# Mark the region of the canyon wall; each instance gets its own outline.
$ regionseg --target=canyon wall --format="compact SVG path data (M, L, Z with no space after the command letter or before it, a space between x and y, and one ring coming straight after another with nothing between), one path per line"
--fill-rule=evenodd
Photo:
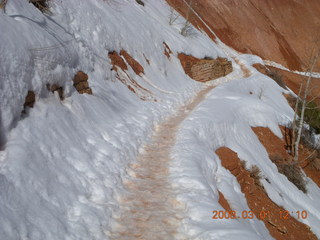
M320 5L319 0L270 0L266 1L262 0L245 0L241 1L233 0L226 0L222 1L214 0L194 0L190 1L193 8L224 43L243 53L251 53L260 56L264 59L273 60L293 70L305 70L309 64L312 49L319 46L320 33ZM184 1L172 0L166 1L184 16L188 11ZM207 32L210 37L214 39L213 35L204 25L195 14L189 11L189 18L192 23Z

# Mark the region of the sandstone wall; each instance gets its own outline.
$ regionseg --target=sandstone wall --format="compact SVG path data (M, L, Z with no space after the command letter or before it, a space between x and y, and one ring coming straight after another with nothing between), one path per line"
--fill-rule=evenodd
M193 8L197 12L224 43L241 52L246 53L252 53L267 59L275 61L293 70L304 70L308 67L312 50L319 45L320 38L318 34L320 30L320 4L319 0L249 0L242 1L236 0L215 1L211 0L193 0ZM204 26L196 15L189 11L188 16L192 24L202 29L214 40L216 39L212 34L209 29ZM166 1L186 17L188 9L182 1L176 0L168 0ZM320 60L317 67L320 68Z
M232 63L226 59L222 58L212 59L199 59L192 56L190 56L183 54L179 54L178 56L184 69L184 70L188 76L197 81L204 82L219 78L225 76L231 72L232 72Z

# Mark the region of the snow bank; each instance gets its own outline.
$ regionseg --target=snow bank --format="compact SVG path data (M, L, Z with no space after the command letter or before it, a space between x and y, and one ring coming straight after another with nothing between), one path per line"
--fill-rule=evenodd
M302 76L310 76L314 78L320 78L320 73L318 72L307 72L295 71L297 70L293 71L291 70L278 63L277 63L269 60L265 60L263 61L266 66L269 66L273 67L290 72L295 73Z
M187 38L180 35L180 25L168 26L169 8L164 1L145 1L145 8L133 1L108 1L96 0L88 1L78 0L66 1L52 0L52 16L44 15L27 1L9 0L5 12L0 11L0 28L4 34L0 34L0 99L1 119L0 123L1 141L5 150L0 152L0 239L78 239L105 239L112 213L117 207L117 196L123 191L121 179L126 175L125 168L129 162L135 161L140 145L147 141L154 125L197 91L202 86L186 76L178 60L174 55L179 51L199 57L210 57L225 56L208 37L195 30L193 35ZM154 102L142 101L115 77L107 52L125 50L144 67L145 76L139 77L129 68L128 73L140 84L150 90L158 101ZM93 95L79 95L73 87L72 78L79 69L89 74L89 84L93 91ZM29 110L26 118L20 118L27 90L33 90L37 97L35 107ZM46 83L56 83L64 88L66 99L61 102L58 97L46 90ZM163 53L163 42L167 43L173 52L170 61ZM149 66L144 55L150 60Z
M179 34L184 19L180 18L173 26L168 25L170 10L164 0L159 1L145 0L144 8L133 0L113 1L93 0L89 1L77 0L64 1L52 0L52 16L44 15L27 1L9 0L5 12L0 11L0 28L5 34L0 34L0 146L4 147L0 154L0 239L62 240L106 239L111 217L118 207L117 198L123 193L122 180L127 174L125 169L129 162L135 161L141 145L147 142L154 126L201 88L201 84L194 82L184 73L176 54L182 52L199 57L233 56L246 65L262 60L251 55L242 56L226 47L220 48L205 35L194 29L192 36L184 37ZM234 176L222 167L219 159L213 152L221 146L226 146L235 151L250 165L257 164L264 176L274 180L270 183L262 181L271 199L291 211L306 209L310 215L306 221L319 238L320 234L316 227L319 217L315 215L320 206L316 201L320 196L319 190L311 181L308 185L308 195L302 194L284 177L278 174L276 168L270 161L267 153L252 131L251 126L267 126L280 137L279 123L285 124L293 115L282 94L283 90L271 80L248 66L249 70L256 73L251 77L228 82L225 78L217 81L221 83L183 124L173 151L174 160L171 167L172 180L179 192L179 199L187 204L189 217L183 220L182 230L195 239L272 239L262 222L255 220L226 220L212 221L211 211L223 209L218 202L218 190L224 194L236 211L248 210L247 203ZM151 91L158 102L142 101L115 77L108 55L109 51L118 51L125 50L143 66L146 75L139 77L129 66L128 74L142 86ZM89 74L89 83L94 95L80 95L73 87L72 78L79 69ZM27 90L33 90L37 97L35 106L22 119L21 114ZM56 83L64 88L65 100L61 102L58 97L46 90L46 83ZM164 41L174 53L169 60L163 53ZM235 66L236 71L231 76L238 77L239 66Z

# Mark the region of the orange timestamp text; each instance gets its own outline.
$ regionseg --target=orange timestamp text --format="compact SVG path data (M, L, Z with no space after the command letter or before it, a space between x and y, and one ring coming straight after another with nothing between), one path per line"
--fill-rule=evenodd
M251 219L258 218L259 220L263 220L267 218L267 219L273 217L277 217L280 219L289 219L290 216L296 214L297 219L305 219L309 216L306 210L292 212L284 210L279 211L278 214L271 213L270 211L266 211L264 210L260 211L257 215L252 211L250 211L244 210L239 213L236 211L226 211L220 210L218 211L216 210L212 212L213 214L212 219Z

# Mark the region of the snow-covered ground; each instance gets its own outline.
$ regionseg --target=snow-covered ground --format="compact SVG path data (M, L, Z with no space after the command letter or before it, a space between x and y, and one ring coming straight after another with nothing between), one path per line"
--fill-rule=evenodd
M179 194L179 201L186 202L189 209L190 217L184 220L183 229L196 239L272 239L262 222L255 219L250 221L241 219L230 220L224 219L212 220L212 210L224 210L218 202L219 198L218 190L223 193L230 203L232 208L239 213L245 210L250 210L236 178L222 166L219 158L214 152L219 148L225 146L236 152L241 160L245 160L249 166L257 165L265 178L273 180L269 183L265 180L261 181L270 198L277 204L292 212L306 210L309 214L308 218L302 221L311 227L312 231L319 237L320 235L319 226L320 218L317 210L320 206L320 192L318 186L309 178L307 187L308 195L301 192L285 177L278 173L277 167L269 160L268 155L264 147L257 138L251 127L261 126L270 128L275 135L282 137L278 124L284 125L293 117L293 113L282 93L285 91L269 78L252 69L254 73L251 77L237 79L217 87L211 92L206 100L189 117L183 124L173 151L174 160L171 165L172 179Z
M265 60L263 61L266 66L270 66L284 70L290 72L295 73L299 75L306 76L310 76L314 78L320 78L320 73L318 72L305 72L297 71L293 71L287 68L280 64L273 61L267 60Z
M0 239L105 239L104 231L108 228L111 214L117 207L116 197L121 193L122 181L127 163L135 161L139 147L150 137L154 125L170 113L179 105L191 97L202 86L186 76L177 58L172 56L170 60L163 54L164 50L163 42L167 43L175 55L179 52L189 53L199 57L215 57L224 55L208 37L196 31L191 37L184 37L179 33L181 26L178 21L173 27L168 24L170 10L164 1L147 1L144 7L133 1L112 1L92 0L52 1L51 16L44 15L27 1L9 0L5 12L0 10L0 74L1 141L2 145L0 169ZM125 50L143 66L145 71L144 79L135 75L132 69L128 70L130 76L153 93L158 102L145 102L141 100L124 85L116 79L108 55L109 51L118 51ZM79 95L73 87L72 78L79 69L89 74L89 84L93 91L93 95ZM33 90L36 94L36 103L25 118L21 118L24 100L28 90ZM61 102L57 96L46 91L46 83L56 83L64 87L66 99ZM144 56L151 62L149 66ZM152 82L152 87L147 81Z
M51 15L44 15L27 1L9 0L5 12L0 9L0 145L0 239L11 240L21 239L44 240L57 240L106 239L105 231L109 230L111 216L118 208L117 198L124 192L122 180L127 174L125 170L128 163L135 161L140 147L150 139L153 127L195 94L203 86L189 78L184 72L176 56L179 51L198 57L225 57L226 49L222 49L202 33L196 30L188 38L179 34L183 21L181 17L173 26L169 25L170 10L165 1L144 0L144 7L131 0L93 0L89 1L77 0L64 1L52 0ZM270 197L278 204L293 210L304 208L310 212L308 223L320 238L320 233L316 226L320 216L315 215L319 206L319 191L311 181L308 187L309 192L306 196L296 190L292 184L276 173L276 168L267 159L268 155L251 130L249 126L268 126L279 136L278 123L285 123L292 115L292 111L281 94L282 90L270 79L250 68L254 73L250 78L242 79L238 65L234 65L236 70L230 78L216 81L221 83L234 80L217 87L190 117L182 124L173 153L174 159L171 168L171 178L179 192L179 198L187 204L189 217L183 221L182 230L199 239L214 239L213 232L217 238L240 239L272 238L260 221L211 221L212 209L221 209L217 201L217 189L223 192L228 199L234 199L233 207L237 210L249 208L234 177L223 168L213 151L220 146L225 145L238 152L239 157L259 166L265 176L275 180L270 184L263 182ZM152 92L157 102L143 101L116 79L108 55L109 51L118 51L125 50L144 67L145 75L139 78L130 67L127 73L140 84ZM79 69L89 74L89 83L94 95L80 95L73 87L72 78ZM28 89L36 93L36 104L24 118L20 116ZM65 95L64 101L46 90L47 83L63 85ZM174 54L169 59L165 56L163 42L169 45ZM248 57L237 56L244 63L250 62ZM248 95L249 91L260 94Z

